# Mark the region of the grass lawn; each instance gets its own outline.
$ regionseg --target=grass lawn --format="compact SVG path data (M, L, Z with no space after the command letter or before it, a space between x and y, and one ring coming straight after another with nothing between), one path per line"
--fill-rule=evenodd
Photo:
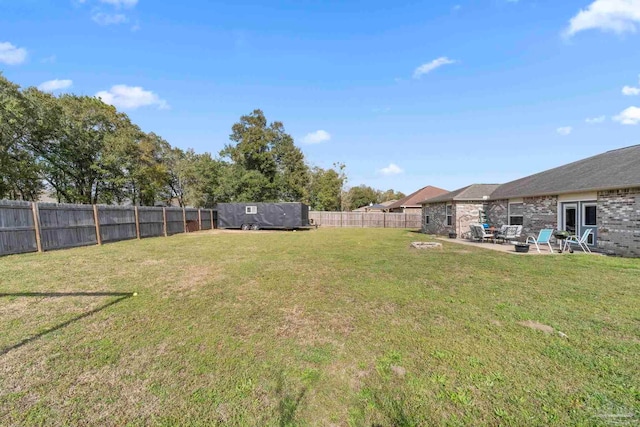
M640 413L640 260L579 255L516 256L446 243L441 251L410 250L409 243L429 237L404 230L364 229L321 229L307 232L205 232L45 253L0 258L0 425L334 425L338 426L483 425L639 425Z

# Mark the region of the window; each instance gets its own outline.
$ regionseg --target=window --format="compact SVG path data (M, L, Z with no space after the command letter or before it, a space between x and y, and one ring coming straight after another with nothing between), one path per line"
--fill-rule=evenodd
M446 205L446 218L447 226L451 226L453 225L452 212L452 205Z
M508 208L509 221L509 225L523 225L523 221L524 205L523 203L509 203Z
M597 208L595 204L583 204L583 226L597 226Z
M245 211L246 214L257 214L257 206L246 206Z

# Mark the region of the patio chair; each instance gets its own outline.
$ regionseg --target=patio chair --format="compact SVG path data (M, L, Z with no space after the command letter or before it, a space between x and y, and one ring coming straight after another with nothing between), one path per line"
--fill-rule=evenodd
M473 225L471 226L475 228L476 235L480 242L484 242L487 239L491 239L495 244L495 235L490 233L487 233L482 225Z
M505 226L504 231L502 231L498 234L496 236L497 239L500 239L504 241L504 242L517 240L518 236L517 234L518 228L518 226Z
M531 243L535 244L538 252L540 252L540 245L544 245L544 244L548 245L550 253L554 253L551 245L550 240L553 234L553 229L542 229L539 233L537 239L533 236L528 236L525 243Z
M516 238L518 238L520 237L522 233L523 227L522 225L517 225L516 228L517 226L516 234Z
M469 235L469 239L472 240L477 240L478 238L478 236L476 228L476 224L470 224L469 227L470 230Z
M576 244L586 253L592 253L588 245L588 240L589 236L592 232L592 229L586 229L581 237L579 238L575 235L570 236L565 240L563 252L571 248L571 244Z

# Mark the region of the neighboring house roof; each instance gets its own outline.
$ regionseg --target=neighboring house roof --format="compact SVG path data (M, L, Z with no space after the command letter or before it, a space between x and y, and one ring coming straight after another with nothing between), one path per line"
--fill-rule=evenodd
M385 208L387 207L382 204L374 204L372 205L366 205L353 210L355 212L365 211L374 210L380 210L387 209Z
M444 194L422 201L422 204L455 201L478 201L487 200L500 185L501 184L473 184L445 194Z
M388 206L387 205L387 209L408 208L420 208L422 201L438 196L449 193L444 189L432 186L426 186L405 197Z
M391 200L379 203L379 205L381 205L386 208L393 204L397 202L397 200L393 199L395 200Z
M640 145L636 145L611 151L548 170L501 185L491 196L492 199L503 199L560 194L632 187L640 187Z

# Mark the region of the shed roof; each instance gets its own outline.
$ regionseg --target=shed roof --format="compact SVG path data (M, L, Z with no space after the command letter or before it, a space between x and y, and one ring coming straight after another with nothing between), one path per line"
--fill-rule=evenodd
M422 201L421 204L454 201L479 201L486 200L491 197L492 194L501 184L473 184L445 194L444 194Z
M448 190L428 185L401 199L392 204L387 206L387 209L394 209L406 207L411 207L420 208L423 200L438 196L444 194L448 193Z
M609 151L604 153L528 176L502 185L491 194L491 199L504 199L535 196L553 195L580 192L622 188L633 187L640 187L640 144L628 147Z

